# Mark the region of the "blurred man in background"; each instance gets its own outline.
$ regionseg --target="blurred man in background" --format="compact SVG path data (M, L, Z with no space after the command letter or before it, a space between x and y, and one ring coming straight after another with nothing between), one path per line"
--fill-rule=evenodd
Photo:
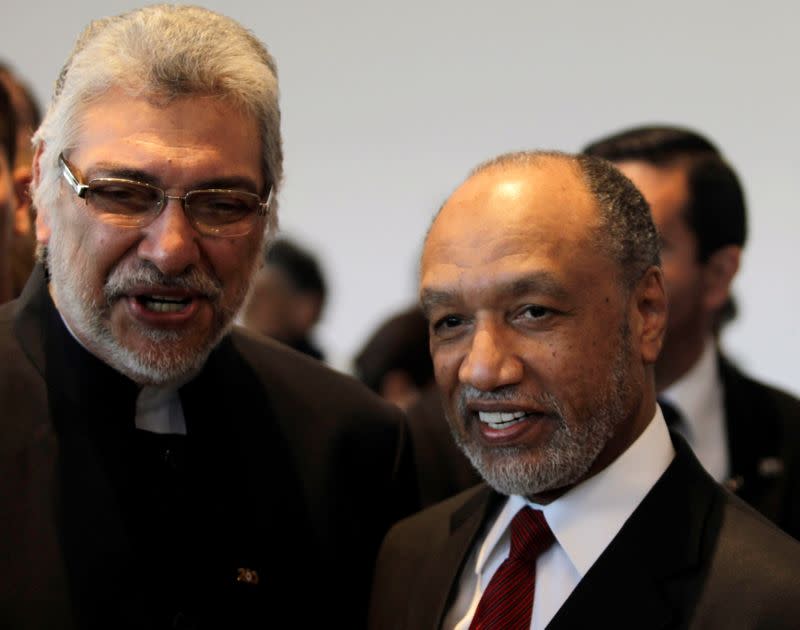
M4 86L0 83L0 303L6 302L13 297L12 266L12 258L11 253L13 244L14 220L17 204L17 198L12 171L16 152L16 120L10 97Z
M354 362L356 376L372 390L405 411L417 401L424 390L434 384L433 368L428 345L428 323L418 306L414 306L390 317L376 329L356 356Z
M35 130L42 121L38 105L28 85L6 65L0 63L0 82L8 91L16 119L16 155L13 167L13 177L16 194L16 207L13 213L13 225L11 233L11 244L7 251L11 262L11 297L19 296L33 268L34 263L35 240L32 207L29 191L32 175L32 166L33 152L31 140Z
M669 317L664 346L656 364L656 385L662 404L673 428L684 435L709 473L794 536L800 539L800 401L788 394L747 377L722 354L717 341L720 328L735 313L730 289L738 271L747 230L745 199L737 174L708 139L693 131L671 126L653 126L628 129L588 144L584 152L610 160L636 184L648 202L661 237L664 275L669 298Z
M319 264L313 255L286 239L279 239L267 247L264 257L264 264L257 272L248 298L240 316L240 322L247 328L280 341L296 350L320 360L325 356L313 341L313 330L321 318L326 298L326 284Z

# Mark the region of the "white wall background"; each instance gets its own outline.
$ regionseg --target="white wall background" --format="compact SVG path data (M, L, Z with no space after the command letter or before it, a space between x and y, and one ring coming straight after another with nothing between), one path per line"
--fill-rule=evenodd
M724 346L755 375L800 393L797 256L800 227L800 139L798 74L800 5L792 0L751 2L683 0L668 2L602 1L406 1L207 0L199 3L232 16L253 30L271 48L280 68L287 177L282 200L282 230L319 253L331 284L331 299L318 338L337 364L344 364L383 317L414 299L416 258L432 213L472 166L496 153L525 148L552 148L574 151L597 136L640 122L673 122L699 128L718 143L742 177L747 192L751 222L750 239L736 287L742 314L724 335ZM119 0L0 0L0 55L28 77L43 103L78 31L91 19L132 9L139 4Z

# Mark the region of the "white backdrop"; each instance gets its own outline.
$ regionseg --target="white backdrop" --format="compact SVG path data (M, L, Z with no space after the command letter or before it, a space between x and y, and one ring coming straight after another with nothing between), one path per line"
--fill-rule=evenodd
M615 0L592 2L406 0L402 2L272 0L209 0L199 3L240 20L266 42L279 63L287 173L281 204L282 231L318 252L331 284L331 299L317 337L337 365L344 365L383 317L414 299L417 258L422 236L435 209L474 164L500 152L525 148L550 148L575 151L592 138L636 123L669 122L690 125L708 134L726 153L745 183L751 219L750 239L736 287L742 314L724 335L724 346L755 375L800 393L800 337L794 320L800 306L794 270L800 222L798 79L800 5L792 0L757 2L674 0L668 3ZM0 56L28 77L43 103L78 31L91 19L136 7L138 3L107 0L76 2L38 0L0 0Z

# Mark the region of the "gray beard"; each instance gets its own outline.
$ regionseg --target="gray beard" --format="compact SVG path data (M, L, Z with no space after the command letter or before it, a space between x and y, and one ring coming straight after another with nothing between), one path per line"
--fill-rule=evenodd
M631 344L627 327L625 327L618 354L615 358L608 384L598 395L592 406L594 411L590 417L566 423L564 406L552 395L546 393L535 400L538 405L550 411L547 420L558 423L556 429L547 442L537 445L538 457L530 458L527 447L487 447L470 437L466 430L462 433L452 417L447 418L455 441L487 484L501 494L530 497L549 491L570 486L582 480L627 415L626 402L630 400L631 376L628 366ZM466 398L488 400L520 399L513 396L513 391L488 393L467 387L461 390L457 413L467 419L468 414L463 402Z
M105 302L99 302L93 297L91 288L80 280L89 276L85 258L80 268L67 264L68 257L60 238L51 238L49 246L41 255L46 261L59 310L68 314L74 331L92 352L113 368L140 384L161 385L181 380L202 367L212 350L230 330L236 312L243 302L247 287L233 299L234 309L220 308L221 285L218 280L194 268L177 277L166 277L151 264L143 261L133 270L115 267L104 286ZM132 286L138 282L191 289L208 296L214 308L214 319L208 337L201 343L187 348L182 331L176 330L161 330L139 326L137 333L151 342L135 350L122 345L112 332L110 325L111 307L127 287Z

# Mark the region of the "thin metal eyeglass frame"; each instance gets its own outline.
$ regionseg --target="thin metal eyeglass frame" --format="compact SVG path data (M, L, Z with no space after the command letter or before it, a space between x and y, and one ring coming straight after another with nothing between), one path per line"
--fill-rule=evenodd
M271 185L266 201L262 201L260 196L252 192L227 189L201 189L189 191L182 196L168 195L163 189L145 182L121 178L98 178L91 180L88 184L80 182L74 174L62 153L59 157L59 162L63 176L78 197L85 200L87 192L91 189L91 183L95 181L110 182L133 184L156 191L161 195L157 207L157 211L147 223L152 222L165 208L169 199L180 200L184 211L192 224L197 228L197 223L192 214L186 212L186 200L193 194L202 192L207 193L233 193L255 197L259 200L256 216L266 216L269 211L269 206L272 200L273 189ZM227 235L214 233L213 228L206 227L210 235L226 237ZM233 237L245 235L251 231L253 226L250 226L246 232L229 236ZM130 227L142 227L140 226L129 226Z

